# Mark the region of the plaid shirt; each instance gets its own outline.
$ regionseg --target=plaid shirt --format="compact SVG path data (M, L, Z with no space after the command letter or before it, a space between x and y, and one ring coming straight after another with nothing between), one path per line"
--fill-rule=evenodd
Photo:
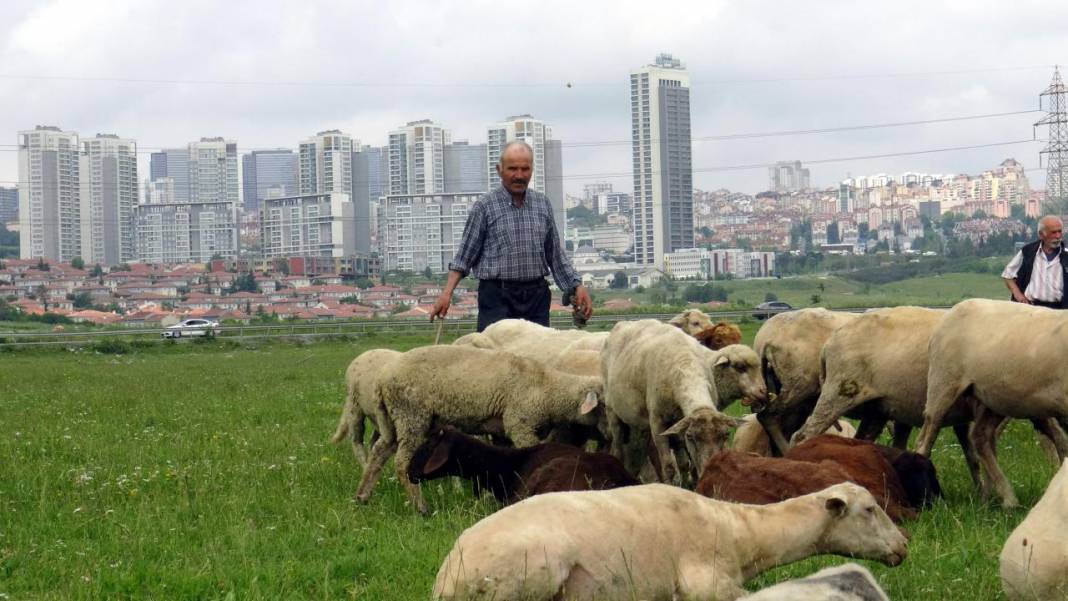
M528 188L522 208L515 208L510 194L503 186L499 186L474 203L468 215L460 246L448 268L466 275L471 272L477 279L528 280L546 276L550 270L558 287L563 291L581 284L581 279L563 252L548 197Z

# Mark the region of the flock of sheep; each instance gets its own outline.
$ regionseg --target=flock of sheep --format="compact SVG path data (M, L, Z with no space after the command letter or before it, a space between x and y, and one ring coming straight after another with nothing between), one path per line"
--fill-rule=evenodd
M422 347L403 353L378 348L359 355L346 370L347 396L333 441L349 440L363 470L355 497L366 502L390 456L414 509L428 513L419 482L454 475L470 480L476 492L487 490L506 506L463 532L441 565L433 590L434 599L589 599L612 598L887 600L869 571L852 563L747 595L742 584L770 568L825 552L897 565L907 556L907 534L893 523L911 517L941 494L929 453L941 426L953 426L978 491L1011 507L1018 502L997 463L994 443L1008 418L1028 418L1048 448L1062 460L1068 452L1066 380L1058 366L1068 314L1019 304L975 299L945 310L901 306L858 314L807 309L775 315L761 327L751 348L742 344L739 329L690 309L666 323L650 319L620 322L609 332L560 331L519 320L505 320L447 345ZM1003 586L1010 599L1064 599L1068 593L1068 549L1062 526L1068 478L1063 466L1037 505L1007 541L1001 557ZM754 411L743 420L722 411L737 400ZM871 443L892 423L893 448ZM921 427L915 454L905 450L911 428ZM366 421L373 425L369 449L364 445ZM843 417L860 420L856 430Z

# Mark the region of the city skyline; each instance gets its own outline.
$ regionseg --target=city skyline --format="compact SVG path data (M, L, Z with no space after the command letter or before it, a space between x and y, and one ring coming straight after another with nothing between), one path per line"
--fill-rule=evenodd
M385 146L391 130L414 119L431 118L473 144L483 143L485 128L508 116L528 113L553 125L554 137L563 142L564 191L575 195L590 181L609 180L622 190L630 180L628 72L663 51L683 59L691 73L694 187L759 192L766 186L766 164L798 160L812 167L812 185L824 188L849 175L878 172L973 172L1011 156L1025 164L1038 189L1044 184L1037 157L1043 143L1030 141L1038 95L1048 84L1068 15L1068 8L1024 1L1011 6L905 2L793 4L711 2L673 5L673 10L653 11L639 3L540 6L523 37L527 42L554 41L536 52L486 52L485 33L509 27L510 17L476 7L403 2L387 6L267 2L247 24L247 7L198 4L165 8L161 2L12 1L0 8L0 54L11 67L0 78L11 133L46 123L82 133L112 132L138 140L141 173L148 173L147 153L211 135L239 141L241 152L294 146L313 132L336 128L371 146ZM1003 117L825 133L720 139L725 136L931 120L1003 113ZM1017 143L948 152L822 164L818 160L998 144ZM373 61L349 62L354 52L338 50L335 39L360 40L351 48L391 48ZM17 180L14 152L0 152L0 181ZM167 28L148 26L166 13Z

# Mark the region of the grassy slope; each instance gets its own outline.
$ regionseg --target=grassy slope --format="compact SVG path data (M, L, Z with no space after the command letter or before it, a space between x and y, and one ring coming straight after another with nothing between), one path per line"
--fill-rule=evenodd
M0 591L14 599L100 599L104 598L237 599L427 599L440 560L460 531L494 510L493 502L475 499L456 483L439 481L423 487L436 514L426 519L413 514L390 471L366 507L350 501L359 473L347 445L328 444L342 400L344 368L353 356L371 346L410 347L430 340L378 338L353 344L323 343L305 347L274 344L251 350L201 345L179 345L122 356L61 352L0 353ZM897 569L871 566L893 599L1001 599L996 560L1002 543L1025 511L1004 511L976 501L952 436L944 432L935 453L948 501L908 525L913 534L909 559ZM1040 457L1031 435L1020 425L1012 426L1001 448L1002 461L1025 506L1037 500L1054 469ZM753 588L844 561L834 557L810 560L766 574L752 584ZM745 324L747 342L751 340L757 324Z

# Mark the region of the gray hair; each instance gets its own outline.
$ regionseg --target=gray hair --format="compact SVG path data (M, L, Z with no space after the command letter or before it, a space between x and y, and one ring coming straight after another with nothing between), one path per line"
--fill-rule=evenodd
M503 166L503 157L509 149L516 147L520 147L526 150L530 157L532 165L534 161L534 152L531 146L523 140L514 140L507 143L502 149L498 159L498 166Z
M1050 214L1043 217L1039 220L1038 227L1038 233L1041 234L1046 232L1049 223L1055 223L1063 227L1063 222L1059 216Z

